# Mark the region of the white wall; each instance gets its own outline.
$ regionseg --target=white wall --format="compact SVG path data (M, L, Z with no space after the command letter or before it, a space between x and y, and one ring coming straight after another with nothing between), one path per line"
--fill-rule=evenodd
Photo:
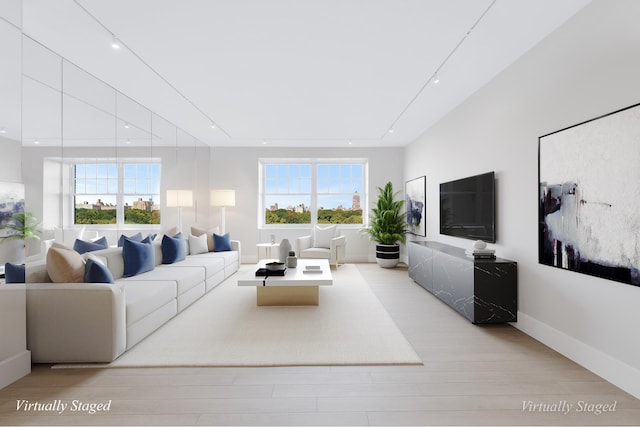
M291 157L300 158L367 158L369 162L369 203L362 208L370 210L371 199L376 197L377 189L390 180L402 198L404 186L403 170L404 148L367 149L351 148L326 150L322 149L260 148L197 148L154 148L151 152L148 147L144 149L118 149L118 157L154 156L162 160L162 197L167 189L195 189L197 204L192 208L183 208L183 231L188 233L190 225L197 224L204 227L220 226L220 208L209 207L209 189L236 189L236 207L226 208L226 228L232 239L241 240L243 262L255 262L258 258L256 243L268 242L270 234L275 234L278 242L286 237L293 244L295 238L309 233L310 228L293 229L270 228L258 229L258 159ZM31 211L39 218L43 218L45 228L50 229L61 224L59 208L52 209L44 203L60 200L60 184L46 181L43 172L47 158L59 158L62 153L60 148L27 147L23 149L24 163L30 166L24 170L27 202ZM352 262L360 261L373 262L375 258L373 246L357 227L341 228L341 233L347 237L346 260ZM114 157L114 148L94 149L64 148L64 157L94 158L102 156ZM162 204L162 230L178 224L178 208L167 208ZM114 244L120 233L132 234L138 230L133 228L105 231L103 226L99 233L108 237L110 244ZM45 238L53 237L47 234Z
M231 238L241 240L242 246L243 262L255 262L258 258L256 243L268 242L272 233L276 235L276 241L280 242L283 238L287 238L293 246L295 238L310 233L310 227L299 229L284 229L269 227L258 230L258 162L260 158L367 158L369 162L369 195L374 198L377 193L376 187L382 187L387 181L391 181L396 189L401 192L400 197L404 188L403 167L404 148L394 148L378 149L374 148L314 149L268 148L212 148L211 153L211 188L236 189L236 207L226 209L226 229L230 234ZM350 262L363 261L373 261L375 257L373 247L365 236L360 233L357 227L340 229L341 233L347 237L346 260ZM218 225L220 212L217 207L213 212L214 225ZM362 209L370 209L371 202L366 206L363 201Z
M21 151L22 147L20 142L5 138L0 135L0 149L3 160L0 169L0 181L7 182L22 182L22 156Z
M495 170L497 182L497 251L500 256L518 261L519 273L519 310L517 327L640 398L640 341L637 333L640 322L640 288L538 264L537 205L538 137L621 108L640 102L640 25L636 22L640 12L640 2L632 0L596 0L522 57L409 146L405 153L405 178L427 175L427 238L467 248L471 241L439 235L438 184L449 180Z
M20 135L22 117L20 105L20 77L21 73L20 60L21 16L22 4L21 0L4 0L0 4L0 54L3 62L0 73L0 127L5 127L7 133L0 136L0 182L22 182L22 161ZM26 310L24 285L17 284L11 285L0 285L0 389L26 375L31 371L31 354L26 348ZM0 266L7 262L21 262L25 259L22 241L0 242Z

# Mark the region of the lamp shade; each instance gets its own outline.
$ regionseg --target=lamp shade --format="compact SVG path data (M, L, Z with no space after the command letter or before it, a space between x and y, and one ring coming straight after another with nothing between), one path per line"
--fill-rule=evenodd
M231 207L235 206L235 190L229 190L220 189L216 190L211 190L210 198L210 202L211 206L220 207Z
M166 203L167 207L193 207L193 192L190 190L167 190L166 198Z

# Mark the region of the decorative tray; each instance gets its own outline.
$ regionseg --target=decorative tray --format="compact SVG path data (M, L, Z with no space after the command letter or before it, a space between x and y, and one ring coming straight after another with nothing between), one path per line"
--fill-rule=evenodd
M286 273L286 266L284 269L280 270L272 270L265 268L258 268L255 274L257 278L258 277L277 276L284 276Z

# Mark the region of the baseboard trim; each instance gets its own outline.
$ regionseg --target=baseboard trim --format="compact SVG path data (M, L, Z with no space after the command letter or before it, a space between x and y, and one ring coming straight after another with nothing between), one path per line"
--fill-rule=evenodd
M518 321L513 326L577 363L625 391L640 399L640 370L635 368L556 329L522 312L518 312Z
M0 389L27 375L31 372L31 355L30 351L26 350L8 358L0 361Z

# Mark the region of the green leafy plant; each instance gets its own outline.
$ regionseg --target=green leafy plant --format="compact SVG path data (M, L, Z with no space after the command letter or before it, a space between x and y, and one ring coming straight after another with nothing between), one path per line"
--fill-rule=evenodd
M25 240L30 238L35 239L39 239L40 230L39 229L40 224L30 212L22 211L13 213L10 220L6 224L1 227L1 229L6 231L8 235L0 236L1 241L21 240Z
M388 181L383 188L378 187L378 199L376 203L376 207L372 208L372 214L370 220L370 225L362 230L364 233L368 234L371 240L384 244L393 245L399 241L403 243L406 241L406 212L403 212L404 200L395 200L396 193L394 193L392 183Z

